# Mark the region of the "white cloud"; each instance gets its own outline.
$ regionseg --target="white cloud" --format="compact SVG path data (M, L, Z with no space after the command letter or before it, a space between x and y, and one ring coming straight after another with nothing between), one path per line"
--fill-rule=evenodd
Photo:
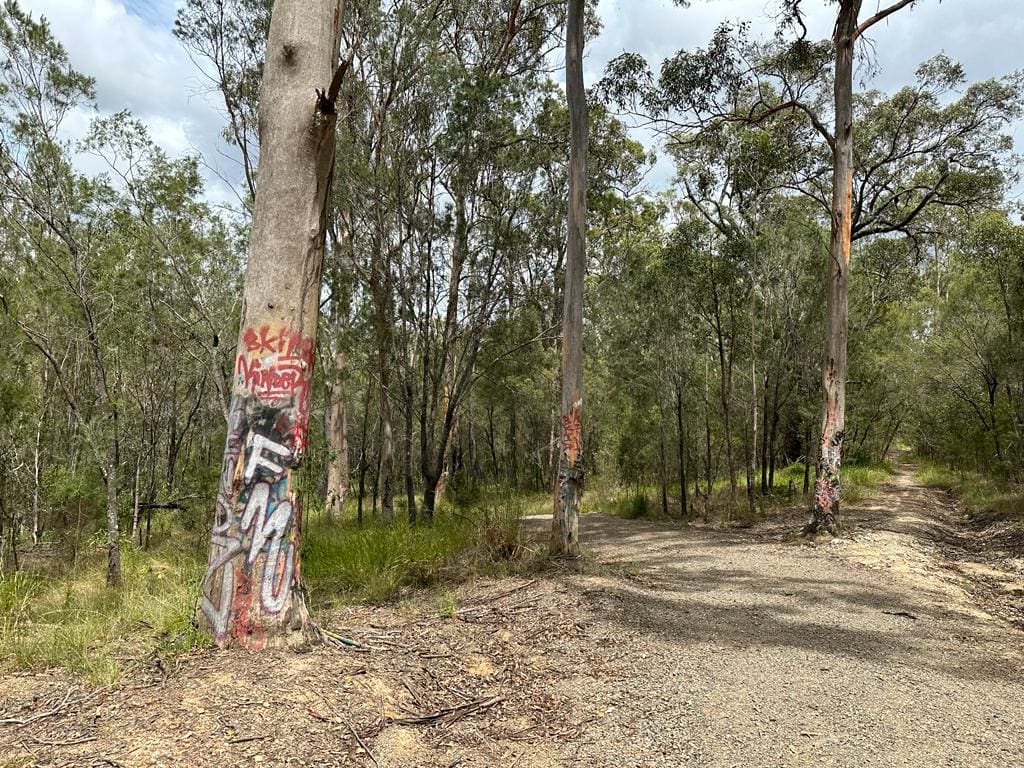
M78 69L96 78L99 111L108 113L127 108L148 125L155 139L173 156L196 150L222 173L207 173L211 199L234 200L222 176L240 180L240 170L219 134L224 123L219 98L170 32L178 0L21 0L26 9L45 15ZM910 82L918 63L941 51L963 64L970 80L1002 75L1019 66L1019 41L1024 38L1024 20L1019 0L922 0L913 8L901 11L871 31L872 47L862 50L877 57L877 73L870 84L887 90ZM694 0L689 8L681 9L670 0L600 0L603 33L588 45L584 76L589 84L599 79L608 60L627 50L643 53L654 66L683 47L689 49L704 45L722 20L749 20L753 34L770 34L774 28L777 0ZM836 6L824 0L804 0L810 36L818 38L830 35ZM671 176L671 165L663 159L649 181L654 188L665 185ZM874 11L881 0L865 0L864 15ZM85 130L84 114L74 117L73 130Z
M218 164L225 149L219 135L223 122L218 95L210 92L208 83L171 32L176 4L164 0L130 0L127 6L117 0L21 0L27 10L47 18L56 37L64 45L75 68L96 79L97 107L103 115L126 109L146 124L154 140L173 157L199 152L209 162ZM233 194L216 174L207 173L208 195L214 201L233 200ZM87 129L88 115L72 115L66 128L71 136L80 137Z

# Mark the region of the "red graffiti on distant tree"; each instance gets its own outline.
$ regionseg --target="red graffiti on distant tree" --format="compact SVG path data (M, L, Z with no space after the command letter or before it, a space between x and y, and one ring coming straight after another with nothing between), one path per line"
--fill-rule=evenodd
M562 416L562 447L569 466L575 466L582 450L582 423L580 411L580 403L576 402L568 415Z

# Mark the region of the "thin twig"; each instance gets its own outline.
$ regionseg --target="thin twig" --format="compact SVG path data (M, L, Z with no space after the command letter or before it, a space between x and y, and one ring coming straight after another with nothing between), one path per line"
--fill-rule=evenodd
M397 718L389 719L390 722L401 725L429 725L442 721L449 725L469 715L484 711L505 700L504 696L496 696L489 699L481 699L448 708L443 708L431 713L410 718Z
M69 688L62 701L56 707L28 718L21 718L9 717L0 719L0 725L13 724L20 728L31 723L57 714L66 708L70 699L73 689Z
M349 720L344 720L344 723L350 732L375 766L380 766L372 752L359 735Z

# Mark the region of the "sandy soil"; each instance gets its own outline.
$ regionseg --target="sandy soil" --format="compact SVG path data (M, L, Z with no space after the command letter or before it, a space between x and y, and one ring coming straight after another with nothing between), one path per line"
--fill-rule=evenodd
M457 590L457 612L439 616L437 596L426 595L403 606L346 608L323 622L370 649L319 648L305 653L198 653L182 659L174 669L150 669L114 689L91 690L58 673L10 676L0 681L0 765L115 766L354 765L405 768L603 766L979 766L1024 766L1024 636L1018 626L1024 599L1018 545L996 546L967 530L944 494L920 487L906 467L874 500L848 511L854 534L840 541L808 542L793 534L801 515L796 511L747 530L694 528L592 515L585 517L581 537L593 555L580 572L554 570L537 578L478 582ZM541 533L544 521L527 522Z

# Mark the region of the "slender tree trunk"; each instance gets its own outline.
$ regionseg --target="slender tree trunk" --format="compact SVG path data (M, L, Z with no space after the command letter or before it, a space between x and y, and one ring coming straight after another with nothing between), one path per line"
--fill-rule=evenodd
M751 281L750 318L751 370L750 431L750 439L747 460L748 464L747 493L749 507L752 512L755 506L755 479L757 474L758 460L758 400L757 377L757 328L756 324L757 314L756 289L757 276L755 248Z
M721 322L720 309L716 300L716 329L717 349L720 373L719 392L719 397L723 418L725 455L730 484L730 495L732 499L736 498L738 485L736 471L733 460L732 430L731 417L732 369L731 352L727 354L725 350L724 333Z
M108 586L116 587L121 585L121 564L119 540L119 521L117 503L117 465L116 448L112 445L109 451L105 474L107 497L106 512L107 534L107 571L106 582Z
M823 530L838 536L842 528L840 513L840 473L845 426L845 404L847 369L848 287L852 229L853 137L853 62L857 23L861 0L841 0L834 36L835 57L834 100L835 120L830 245L826 276L826 331L822 380L823 404L818 458L816 468L812 517L804 530L810 534Z
M562 382L558 487L555 495L552 540L552 554L574 557L579 555L578 520L584 482L582 417L583 399L583 297L585 270L586 206L588 131L586 98L583 79L584 0L569 0L566 30L566 82L570 129L569 196L567 227L567 252L563 307Z
M368 468L368 453L367 446L370 404L371 400L371 389L367 385L364 401L362 425L361 423L360 452L358 470L357 523L362 526L363 520L363 507L365 495L365 481Z
M773 486L768 482L769 441L768 430L769 414L768 381L766 377L763 395L763 400L760 456L761 456L760 466L761 472L761 489L762 495L767 495L773 492ZM775 388L777 393L777 383Z
M137 454L133 486L133 510L130 537L134 541L139 533L140 511L140 487L139 487L141 467L141 454Z
M45 411L45 406L40 411L40 415L37 421L37 425L33 455L33 481L32 504L32 527L31 536L33 545L38 545L42 532L40 509L41 472L42 465L41 442L43 418ZM44 368L44 383L46 373Z
M712 433L710 421L710 415L711 409L710 400L709 363L705 358L705 382L704 395L705 425L705 463L706 491L704 509L705 521L709 516L714 480L712 457Z
M812 445L811 426L809 422L805 424L804 441L804 471L802 488L802 492L805 496L810 490L810 466Z
M509 438L510 475L512 491L518 490L519 481L518 474L518 465L517 414L515 402L514 396L510 406Z
M413 471L413 416L414 400L413 377L413 355L410 350L409 368L404 380L405 407L404 418L404 468L408 519L410 523L415 523L417 519L417 504Z
M688 515L689 509L686 464L687 454L683 415L683 395L681 378L677 378L675 385L675 396L679 465L681 516L685 519Z
M663 409L659 404L659 452L661 499L662 514L668 517L668 474L665 439L664 413Z
M328 466L326 495L328 515L335 517L341 517L349 485L348 427L344 385L345 355L344 351L339 349L334 356L333 384L331 386L331 402L328 410L327 441L330 451L330 457ZM335 343L341 343L336 337Z
M303 644L315 636L300 586L300 511L294 479L306 449L327 207L334 157L335 100L340 83L339 59L341 0L276 0L272 14L260 100L261 151L250 245L226 446L199 619L220 646L258 647Z

